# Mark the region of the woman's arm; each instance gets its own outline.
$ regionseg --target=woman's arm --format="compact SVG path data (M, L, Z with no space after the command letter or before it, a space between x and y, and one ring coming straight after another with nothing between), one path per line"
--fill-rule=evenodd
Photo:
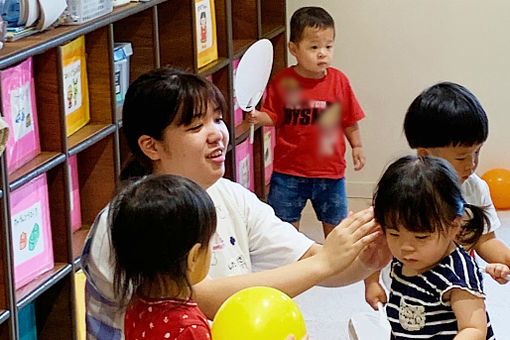
M465 339L474 340L478 339L482 340L486 339L487 329L487 320L484 299L476 296L469 292L461 289L454 289L451 293L450 300L452 308L457 320L458 332L454 339L459 340Z
M274 287L293 297L331 277L347 275L342 272L348 268L366 246L379 237L381 233L373 220L373 213L371 209L366 209L347 218L329 235L323 246L315 249L313 254L296 262L274 269L261 272L215 279L208 279L194 286L194 298L198 303L200 307L209 318L213 318L217 310L224 301L234 293L244 288L260 285Z

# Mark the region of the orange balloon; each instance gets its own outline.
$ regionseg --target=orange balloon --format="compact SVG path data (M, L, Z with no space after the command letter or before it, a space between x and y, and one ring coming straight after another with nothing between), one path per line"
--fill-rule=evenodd
M506 209L510 209L510 170L504 169L493 169L486 172L482 177L487 183L489 187L490 192L493 203L496 208L502 210Z

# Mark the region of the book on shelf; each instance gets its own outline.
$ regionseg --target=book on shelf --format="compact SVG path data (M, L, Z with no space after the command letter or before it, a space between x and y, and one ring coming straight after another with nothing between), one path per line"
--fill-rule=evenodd
M236 126L242 123L243 119L243 112L238 103L235 94L235 88L234 91L233 99L234 103L234 126ZM235 79L237 70L240 60L238 57L237 59L233 60L233 79Z
M86 340L86 309L85 292L86 276L82 270L78 270L74 275L75 279L75 297L76 307L75 312L76 322L77 340Z
M253 145L249 141L249 137L243 142L242 142L236 146L235 150L236 154L236 182L247 188L252 191L256 190L255 189L254 172L254 166Z
M54 264L48 190L47 179L46 174L42 174L21 187L12 192L10 198L11 229L14 263L14 271L15 285L17 289L25 285L41 274L53 268Z
M263 129L263 141L264 163L264 171L265 185L269 185L273 169L273 165L274 149L276 141L275 133L276 133L274 126L264 126Z
M35 306L35 302L31 302L23 307L24 308L19 309L18 314L18 322L19 336L19 340L37 340L37 330L36 323Z
M70 136L88 123L90 119L86 58L85 43L85 36L80 36L74 40L60 47L61 55L61 63L62 71L61 88L63 95L65 107L66 127L66 135Z
M77 157L78 156L74 155L69 158L68 162L70 179L69 180L71 192L70 193L70 201L71 221L72 231L74 232L81 228L82 222L81 213L80 194L79 187L78 166Z
M218 59L216 28L216 24L214 0L195 0L195 32L196 42L197 64L199 68L204 66Z
M11 173L31 160L41 152L39 136L38 121L36 104L34 78L33 73L32 59L31 57L17 65L4 70L0 71L0 80L2 111L10 131L7 142L6 152L8 172Z

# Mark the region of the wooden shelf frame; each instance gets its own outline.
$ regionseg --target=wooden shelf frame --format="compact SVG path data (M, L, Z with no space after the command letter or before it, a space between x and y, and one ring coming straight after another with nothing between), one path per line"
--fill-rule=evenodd
M0 52L0 69L11 67L29 57L33 56L41 152L35 159L8 176L4 157L0 164L0 339L18 340L18 309L35 302L38 339L77 338L76 330L74 288L74 273L80 266L79 256L89 229L96 215L110 200L118 186L121 166L130 156L122 130L121 106L115 101L113 51L115 42L131 42L134 53L130 61L130 82L151 69L167 65L180 67L212 79L224 95L229 108L224 118L230 135L226 158L226 177L234 179L236 171L235 147L249 136L249 125L245 123L235 127L233 121L233 61L242 56L250 44L261 38L271 39L275 48L274 73L287 66L285 0L215 0L218 60L198 69L197 65L194 24L194 1L154 0L144 3L133 3L117 8L111 13L84 24L75 26L61 26L12 43L7 43ZM14 285L9 203L11 193L41 174L47 174L55 265L52 270L41 275L21 289L15 290ZM61 88L60 46L82 35L85 37L91 121L70 137L66 136L63 92ZM69 159L72 155L77 156L82 219L82 227L74 234L71 228ZM255 192L260 197L265 197L263 154L263 129L257 125L254 144Z

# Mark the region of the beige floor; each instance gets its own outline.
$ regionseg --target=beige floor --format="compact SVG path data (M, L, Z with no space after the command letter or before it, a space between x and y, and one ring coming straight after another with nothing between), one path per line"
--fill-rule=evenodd
M339 340L348 339L346 331L349 318L356 313L371 313L371 310L364 301L364 290L362 282L347 287L333 288L315 287L297 297L296 301L300 306L306 321L311 340ZM499 285L488 277L485 281L485 288L487 296L487 306L491 320L497 339L502 340L510 340L510 284L503 286ZM311 238L321 243L323 239L321 224L317 221L311 205L306 206L301 223L302 231ZM510 245L510 212L500 214L503 225L497 232L498 237ZM350 210L357 211L368 206L371 201L363 199L350 199Z

